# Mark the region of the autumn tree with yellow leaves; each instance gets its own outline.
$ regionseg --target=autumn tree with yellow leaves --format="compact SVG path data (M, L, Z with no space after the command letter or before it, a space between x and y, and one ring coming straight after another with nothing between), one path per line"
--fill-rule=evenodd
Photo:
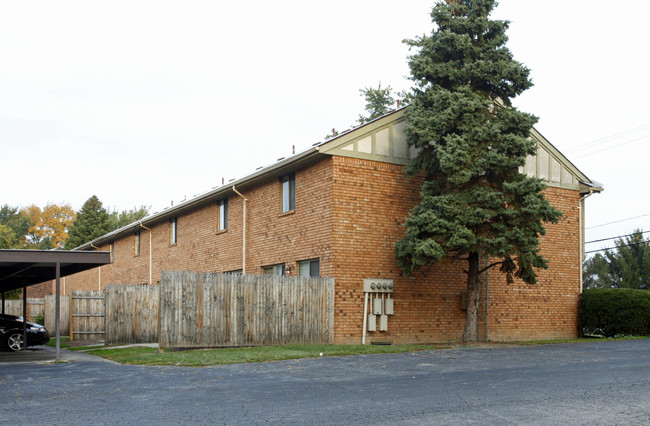
M31 205L23 210L24 214L31 219L31 225L27 232L26 239L26 244L31 248L43 249L44 250L55 248L63 248L66 240L68 236L68 232L76 216L75 212L69 204L65 204L59 205L51 203L41 209L39 206Z

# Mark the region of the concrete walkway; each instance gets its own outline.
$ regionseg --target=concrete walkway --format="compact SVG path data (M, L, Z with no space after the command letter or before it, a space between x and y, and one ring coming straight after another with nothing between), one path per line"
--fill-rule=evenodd
M35 346L27 348L25 351L15 352L7 350L0 350L0 364L24 364L28 363L41 364L54 363L56 356L56 348L48 346ZM104 359L78 351L72 351L64 349L60 349L60 362L83 361L105 361Z

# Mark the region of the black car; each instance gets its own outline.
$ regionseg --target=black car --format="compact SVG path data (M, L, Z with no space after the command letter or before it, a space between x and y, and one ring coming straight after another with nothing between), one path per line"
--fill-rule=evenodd
M19 351L24 348L23 333L23 318L18 316L10 315L0 314L0 347L8 348L13 351ZM50 339L49 333L44 326L34 323L28 321L26 330L27 342L27 346L43 345L47 343Z

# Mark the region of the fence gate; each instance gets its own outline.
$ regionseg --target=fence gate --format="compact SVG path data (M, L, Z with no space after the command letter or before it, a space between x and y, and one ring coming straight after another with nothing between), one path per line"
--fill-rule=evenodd
M105 291L73 291L71 295L70 306L70 340L105 340Z

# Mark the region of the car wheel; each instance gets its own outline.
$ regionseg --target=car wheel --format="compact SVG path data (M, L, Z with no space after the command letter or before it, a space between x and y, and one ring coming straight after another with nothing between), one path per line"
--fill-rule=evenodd
M23 335L22 333L11 333L7 340L7 345L11 351L20 351L22 350L24 346L24 342Z

